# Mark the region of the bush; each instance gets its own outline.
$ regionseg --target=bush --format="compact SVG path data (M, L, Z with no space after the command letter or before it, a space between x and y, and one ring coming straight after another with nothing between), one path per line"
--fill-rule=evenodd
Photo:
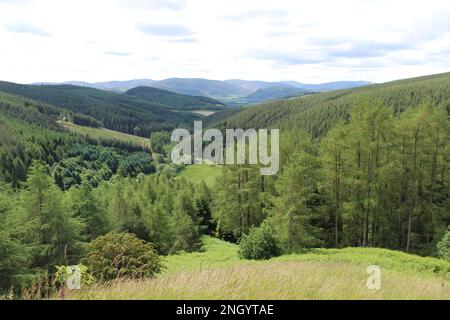
M437 247L439 255L444 259L450 261L450 230L446 232L446 233L442 239L438 244Z
M276 234L275 230L267 219L260 227L251 229L248 235L243 236L240 242L239 256L244 259L254 260L258 260L269 259L272 257L277 256L281 254L281 250L279 244L279 240Z
M134 234L124 233L112 232L100 237L99 237L87 245L88 254L82 259L82 263L87 266L91 274L97 279L101 281L106 281L121 278L135 278L153 277L161 271L162 267L159 255L156 252L151 244L139 239Z

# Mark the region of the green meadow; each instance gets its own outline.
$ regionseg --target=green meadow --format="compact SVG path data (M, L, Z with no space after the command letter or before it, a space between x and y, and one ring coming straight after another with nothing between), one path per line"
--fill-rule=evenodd
M165 269L162 274L153 279L139 280L118 280L106 285L98 285L78 291L69 292L67 298L72 299L227 299L381 299L450 299L450 282L448 276L450 263L443 260L428 257L426 258L391 250L372 248L316 249L301 254L287 255L264 261L239 260L238 255L238 246L210 237L203 237L203 247L200 252L190 253L179 253L164 259ZM367 269L368 265L378 265L381 270L381 290L367 289Z

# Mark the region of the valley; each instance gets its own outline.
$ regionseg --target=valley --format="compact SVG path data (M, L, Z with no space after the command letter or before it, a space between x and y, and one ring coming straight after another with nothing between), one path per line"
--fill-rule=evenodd
M212 98L140 86L122 93L70 85L26 85L0 82L0 292L0 297L8 292L21 299L54 299L65 278L57 270L67 264L83 266L85 271L82 291L66 291L65 299L443 299L450 298L448 291L449 191L449 132L450 77L448 73L348 89L303 95L237 107L232 107ZM196 120L204 120L204 128L280 128L280 172L272 176L261 176L259 165L176 165L170 161L171 131L176 128L191 130ZM381 290L367 289L367 266L377 265L383 273ZM111 269L108 261L114 261L126 249L129 261ZM249 91L265 84L243 82Z

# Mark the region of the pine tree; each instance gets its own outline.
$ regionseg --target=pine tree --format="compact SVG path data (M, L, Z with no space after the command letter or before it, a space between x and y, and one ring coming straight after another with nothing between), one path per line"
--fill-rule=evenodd
M79 217L84 221L85 227L83 231L84 238L89 241L107 233L111 229L109 218L105 211L101 207L99 202L95 196L90 183L87 177L84 177L79 188L72 188L69 193L71 209L75 217Z
M70 255L75 253L78 248L77 243L80 238L80 232L83 226L80 220L73 217L65 200L63 192L54 184L47 166L40 162L34 161L30 168L26 185L26 192L23 194L21 202L22 206L27 213L30 229L30 236L31 244L36 247L33 251L34 255L34 266L48 269L52 266L58 264L63 264L70 259Z

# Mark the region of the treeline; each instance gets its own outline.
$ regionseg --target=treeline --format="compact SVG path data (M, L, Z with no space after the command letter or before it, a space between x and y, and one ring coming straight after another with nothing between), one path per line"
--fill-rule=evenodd
M284 252L297 252L306 248L317 247L374 246L414 252L426 255L436 254L436 241L440 240L450 224L450 147L448 143L450 136L449 116L445 107L436 108L428 104L418 108L409 109L399 117L383 105L364 104L354 109L347 124L342 122L336 125L320 143L313 142L309 134L300 135L298 130L282 131L281 146L281 171L276 178L260 176L258 168L246 166L226 167L215 194L213 210L221 238L239 240L254 227L266 220L275 230Z
M117 174L110 182L103 182L96 188L92 188L89 178L84 175L81 183L64 192L54 183L49 166L35 160L29 170L24 188L15 190L9 185L4 183L0 184L0 288L6 290L13 286L17 290L28 287L34 282L38 282L56 271L55 266L79 263L87 254L88 243L97 238L110 232L124 232L136 235L141 239L153 243L158 253L167 254L181 250L192 251L200 248L200 234L214 233L215 228L210 209L211 195L209 190L204 183L195 187L184 179L174 179L162 174L147 176L140 174L135 178L124 178Z
M96 128L102 127L102 123L94 118L86 115L76 113L72 115L72 121L73 123L78 125L91 127Z

